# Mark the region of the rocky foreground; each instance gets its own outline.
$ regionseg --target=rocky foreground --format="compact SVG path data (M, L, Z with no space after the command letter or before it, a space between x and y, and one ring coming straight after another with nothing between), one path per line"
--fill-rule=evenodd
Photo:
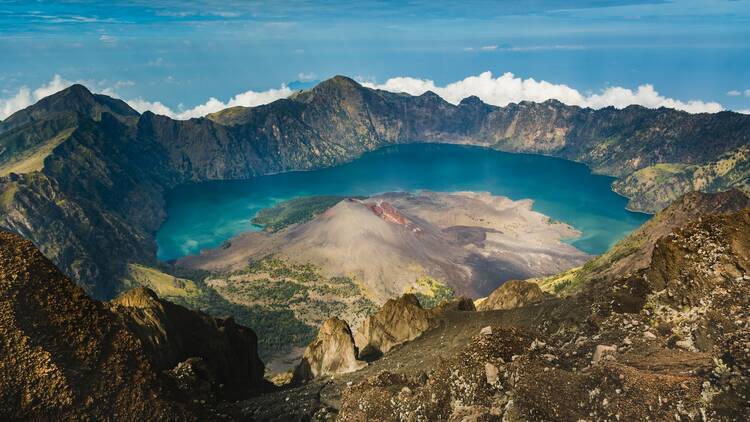
M684 197L664 213L685 218L677 228L666 216L656 216L649 233L666 233L655 238L641 237L637 248L613 257L583 278L577 290L561 298L528 281L506 283L478 305L463 297L426 311L412 294L390 301L353 330L342 319L330 319L307 348L290 384L270 389L261 378L262 366L256 357L254 333L227 320L217 320L163 301L146 289L132 291L111 302L95 302L56 269L28 242L13 234L0 234L0 340L0 419L44 419L64 417L73 419L214 420L469 421L690 420L745 421L750 413L750 211L736 192L712 195L696 194ZM634 256L642 257L646 247L649 259L633 261L630 271L617 264ZM709 204L721 204L716 215L707 210Z
M232 319L217 319L161 300L149 289L137 289L126 293L111 302L100 302L90 299L80 287L66 277L29 242L14 234L0 231L0 420L203 420L217 416L204 404L221 399L240 398L267 388L267 382L263 380L264 367L257 354L256 337L252 330L235 324Z
M649 245L653 251L647 267L610 278L589 279L577 294L562 299L545 293L527 282L508 283L497 290L474 311L470 307L447 304L429 313L429 327L413 340L395 346L364 369L348 373L332 371L302 385L237 404L245 416L261 420L285 420L291 416L316 420L432 421L623 420L747 420L750 407L750 208L722 215L699 214ZM682 210L686 213L717 200L711 195L693 195ZM389 312L391 323L408 324L409 318L399 320L398 313ZM398 300L396 307L409 307L407 297ZM280 408L269 409L269 403L282 403Z

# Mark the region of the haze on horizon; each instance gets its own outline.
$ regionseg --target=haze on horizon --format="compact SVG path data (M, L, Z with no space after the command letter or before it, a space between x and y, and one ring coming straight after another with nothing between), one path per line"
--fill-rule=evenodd
M452 103L473 94L492 104L555 98L570 104L598 107L636 103L651 107L667 106L694 112L713 112L726 109L750 113L750 1L708 0L666 1L594 0L509 2L470 1L457 6L450 2L318 2L306 1L254 2L201 0L182 2L168 0L140 1L22 2L0 1L0 119L74 82L84 83L89 89L125 99L139 111L150 110L180 118L196 117L232 105L258 105L289 95L293 90L341 73L374 87L417 94L432 89Z

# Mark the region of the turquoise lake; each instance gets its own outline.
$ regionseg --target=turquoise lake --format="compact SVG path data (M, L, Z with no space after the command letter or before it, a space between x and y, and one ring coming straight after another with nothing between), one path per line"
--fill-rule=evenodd
M534 209L553 218L567 223L583 232L582 236L570 242L578 248L592 254L600 254L648 219L649 215L626 210L627 200L609 189L614 178L592 174L586 165L560 159L537 155L505 153L479 147L438 144L412 144L389 147L369 153L345 165L313 171L285 173L258 177L251 180L210 182L180 186L166 195L168 218L157 233L158 257L162 261L198 253L201 249L217 247L238 233L260 229L250 222L257 212L281 201L301 196L328 194L333 195L370 195L393 191L484 191L518 200L529 198L534 200Z

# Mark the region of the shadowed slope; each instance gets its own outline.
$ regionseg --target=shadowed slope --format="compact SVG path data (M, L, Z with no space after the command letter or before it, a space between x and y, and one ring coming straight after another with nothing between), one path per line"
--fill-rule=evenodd
M266 386L263 376L263 366L257 355L257 339L251 329L235 325L231 320L217 320L200 313L158 299L154 293L145 289L134 290L107 304L90 299L83 290L62 274L28 241L15 234L0 231L0 408L0 419L46 420L52 419L139 420L202 420L209 417L206 409L191 402L196 391L182 385L178 389L174 383L181 380L179 371L169 374L162 372L198 362L205 372L194 376L211 390L210 398L241 397Z

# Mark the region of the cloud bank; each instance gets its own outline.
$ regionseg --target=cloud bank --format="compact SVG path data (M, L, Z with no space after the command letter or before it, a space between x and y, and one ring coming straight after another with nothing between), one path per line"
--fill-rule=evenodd
M0 120L6 118L15 112L31 105L43 98L64 89L73 84L72 82L65 80L59 75L55 75L50 82L39 87L33 91L25 86L21 87L14 96L7 98L0 98Z
M135 99L126 101L129 105L139 112L151 111L156 114L164 115L181 120L204 116L227 108L237 106L252 107L269 103L282 98L285 98L292 94L294 91L283 84L280 88L263 91L254 91L250 90L236 95L226 102L223 102L213 97L209 98L207 102L189 109L180 109L175 111L158 101L152 102L139 97Z
M640 85L636 90L620 87L609 87L596 94L584 94L576 89L564 84L556 84L545 81L538 81L532 78L522 79L509 72L495 78L490 71L442 86L438 86L432 80L407 77L398 77L389 79L383 84L363 82L364 86L395 92L403 92L413 95L420 95L428 91L432 91L451 103L456 104L468 96L477 96L486 103L498 106L502 106L523 101L542 102L553 98L566 104L597 108L611 106L622 108L635 104L650 108L667 107L694 113L708 112L712 113L724 110L723 106L716 102L706 102L698 100L682 101L662 96L649 84Z
M395 92L403 92L413 95L419 95L431 90L450 103L457 104L464 98L475 95L487 103L499 106L526 101L542 102L553 98L567 104L596 108L611 106L622 108L635 103L649 108L667 107L694 113L723 111L724 107L720 103L697 100L682 101L662 96L651 84L645 84L633 89L621 87L609 87L597 93L584 93L565 84L557 84L532 78L524 79L508 72L496 77L489 71L442 86L437 85L433 80L408 77L392 78L381 84L370 81L361 82L365 86ZM140 97L124 100L138 112L149 111L182 120L203 116L233 106L251 107L266 104L291 95L294 91L285 84L280 87L263 91L246 91L236 95L225 102L213 97L209 98L205 103L189 108L180 107L172 109L160 101L153 101ZM69 86L74 83L56 74L49 82L33 90L25 86L20 88L15 95L0 99L0 119L5 119L13 113ZM110 85L88 81L74 81L90 86L95 86L94 91L115 97L119 88L134 85L132 81L119 81ZM750 110L743 109L736 112L750 114Z
M238 106L252 107L269 103L290 96L294 91L283 84L280 88L263 91L254 91L250 90L236 95L226 102L211 97L204 103L188 109L181 108L174 110L159 101L149 101L139 97L134 99L124 100L133 108L141 113L148 111L182 120L203 116L229 107ZM121 98L118 94L118 88L135 85L132 81L120 81L108 86L103 86L99 83L88 81L73 81L67 80L55 74L51 81L33 90L25 86L21 87L14 96L6 98L0 98L0 120L5 119L17 111L32 105L43 98L58 92L75 83L80 83L88 86L93 91L114 97Z

